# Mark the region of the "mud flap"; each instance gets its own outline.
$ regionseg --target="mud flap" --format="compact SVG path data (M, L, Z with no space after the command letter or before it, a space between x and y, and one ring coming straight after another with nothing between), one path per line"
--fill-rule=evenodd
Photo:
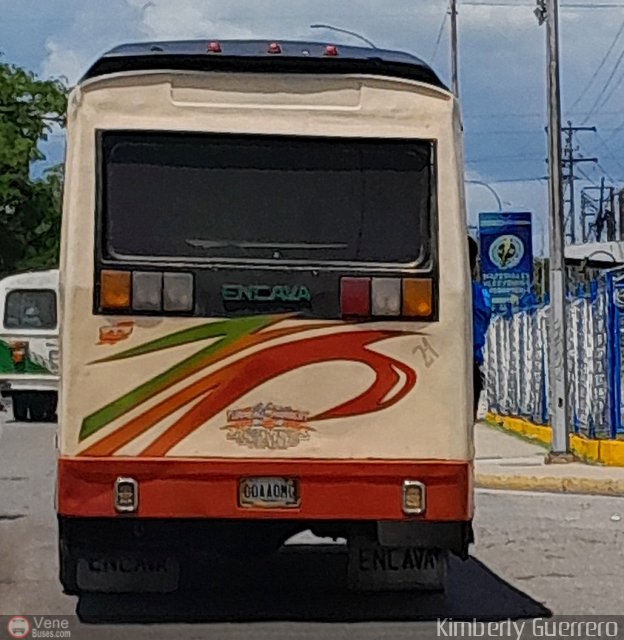
M444 550L423 548L414 546L384 546L373 540L363 537L356 537L350 541L348 570L349 586L352 590L371 591L414 590L427 591L445 591L448 568L448 552Z
M168 593L177 590L179 583L179 564L177 559L164 557L107 554L87 559L83 558L77 560L76 575L76 581L79 592L124 593Z

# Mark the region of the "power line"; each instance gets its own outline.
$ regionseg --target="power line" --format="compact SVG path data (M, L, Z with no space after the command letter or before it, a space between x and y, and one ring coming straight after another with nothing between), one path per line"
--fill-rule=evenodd
M512 156L494 156L471 159L466 160L466 164L482 164L490 162L504 163L525 162L533 162L537 160L544 160L543 156L531 155L533 156L521 155L516 155Z
M468 135L479 135L484 136L493 135L507 135L511 136L516 135L544 135L544 131L540 128L530 129L526 129L494 130L471 130L470 128L466 128L465 133ZM619 127L615 128L602 128L601 130L605 132L617 132L621 130Z
M464 115L465 119L487 119L510 118L545 118L545 114L542 112L516 113L503 113L499 112L497 113L474 114ZM602 111L600 115L607 116L621 116L623 111ZM589 114L589 111L574 111L570 110L566 112L570 115L581 116Z
M598 106L601 100L608 88L620 65L624 59L624 48L623 48L608 78L590 110L588 114L584 119L581 124L585 124L593 114Z
M621 86L624 79L624 73L621 73L619 78L608 94L601 103L599 111L600 113L600 109L606 105Z
M500 179L487 179L488 183L496 184L505 183L530 182L540 182L549 180L547 176L540 177L530 177L522 178Z
M433 64L437 54L444 30L444 29L448 15L448 10L445 11L437 36L432 55L430 59L430 63Z
M599 161L596 161L596 164L601 171L608 177L611 182L615 183L616 181L609 173L601 164Z
M591 184L596 185L598 184L579 167L577 170L587 181L593 183Z
M601 135L597 130L596 135L599 141L609 154L621 170L624 172L624 167L611 148L605 139ZM617 182L613 178L609 178L613 181L611 182Z
M591 76L588 83L585 86L575 101L570 108L570 112L576 107L585 95L602 69L620 37L624 31L624 20L623 20L611 44L599 64L595 72Z
M585 3L562 3L559 8L568 9L612 9L624 7L624 3L599 3L595 4ZM499 7L520 8L534 6L530 4L502 2L490 2L478 0L467 0L461 3L464 6L478 6Z

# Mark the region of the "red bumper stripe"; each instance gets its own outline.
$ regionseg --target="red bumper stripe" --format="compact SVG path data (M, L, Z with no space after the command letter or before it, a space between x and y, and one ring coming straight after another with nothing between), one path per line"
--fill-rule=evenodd
M401 506L403 479L418 480L426 484L426 514L415 518L431 521L466 521L472 518L472 468L470 463L446 461L328 460L188 459L147 459L113 457L109 458L60 458L58 462L57 503L59 515L82 517L109 517L117 515L113 505L113 485L118 476L130 476L139 483L139 517L166 518L273 518L315 520L414 519L403 514ZM266 477L275 476L294 477L299 479L301 506L296 509L247 509L238 506L238 479L251 476Z

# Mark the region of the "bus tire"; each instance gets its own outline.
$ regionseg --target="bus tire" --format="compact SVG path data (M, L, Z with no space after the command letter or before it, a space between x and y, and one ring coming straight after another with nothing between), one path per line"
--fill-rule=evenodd
M63 592L68 595L80 595L80 591L77 584L77 564L76 559L72 558L66 545L61 539L59 546L59 576L61 584L63 588Z
M14 420L17 422L24 422L28 420L28 408L29 410L28 394L21 392L15 392L12 396L12 403Z
M41 422L53 422L56 416L57 396L57 392L51 391L43 391L31 393L28 402L30 413L30 417L32 421Z
M46 420L47 411L46 410L46 395L43 393L32 393L29 402L30 419L35 422L42 422Z

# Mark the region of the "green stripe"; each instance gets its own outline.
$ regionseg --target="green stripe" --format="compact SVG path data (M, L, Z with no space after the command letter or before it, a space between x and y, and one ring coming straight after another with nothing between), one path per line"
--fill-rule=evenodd
M205 360L236 342L244 336L258 331L275 322L275 316L258 316L213 323L175 333L102 361L106 362L140 355L209 338L222 337L219 341L203 349L87 417L82 424L79 438L80 442L131 410L203 368Z

